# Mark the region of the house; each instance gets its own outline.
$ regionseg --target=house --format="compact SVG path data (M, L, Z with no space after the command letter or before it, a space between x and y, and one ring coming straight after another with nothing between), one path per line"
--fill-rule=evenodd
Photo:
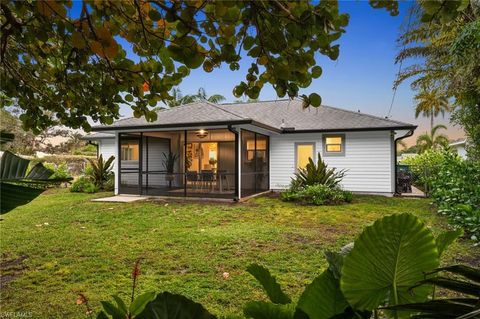
M215 104L205 101L197 102L159 111L156 122L148 122L143 118L127 118L119 120L108 126L97 126L92 129L95 133L85 138L98 143L100 152L105 157L115 155L116 194L134 194L168 196L238 199L271 190L281 190L287 188L296 170L306 165L308 158L316 158L320 153L329 166L347 170L341 185L343 188L355 192L390 194L395 193L396 140L411 135L416 126L410 124L328 106L310 107L304 109L300 100L279 100L249 103Z
M458 155L464 159L468 158L467 157L466 148L466 139L459 139L455 141L454 141L449 144L450 148L451 148L456 151Z

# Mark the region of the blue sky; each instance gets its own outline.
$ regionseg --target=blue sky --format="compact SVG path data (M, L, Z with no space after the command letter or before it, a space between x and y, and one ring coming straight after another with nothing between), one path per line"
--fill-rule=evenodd
M337 61L332 61L318 54L317 60L323 71L322 76L312 82L310 87L300 92L308 94L314 92L322 95L322 104L329 105L380 116L386 116L392 99L392 85L399 68L394 62L396 54L399 50L396 40L400 32L400 27L406 23L406 15L412 2L406 1L400 2L400 15L392 18L386 10L371 8L367 1L340 1L340 11L350 14L350 21L345 33L338 42L340 46L340 55ZM240 70L233 72L225 65L211 73L206 73L201 69L193 70L188 78L179 86L183 94L191 94L196 92L199 87L204 87L208 94L223 94L227 99L227 103L236 100L232 93L233 87L244 79L250 61L246 58L242 61ZM398 88L391 114L391 118L419 125L415 135L408 142L412 144L416 135L424 132L428 127L428 120L420 118L414 119L414 92L410 89L409 82L405 82ZM464 135L459 129L451 126L448 121L448 117L443 120L440 116L435 122L445 124L450 127L447 132L450 138L457 138ZM277 98L274 89L267 85L261 91L260 100L271 100ZM121 112L123 116L131 116L131 110L127 107L122 107ZM72 11L78 8L76 4Z

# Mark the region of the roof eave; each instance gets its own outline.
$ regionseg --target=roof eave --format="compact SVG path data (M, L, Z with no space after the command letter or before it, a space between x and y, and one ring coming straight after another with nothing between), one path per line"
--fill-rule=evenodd
M142 129L153 129L176 128L194 127L205 126L224 126L231 125L248 124L252 124L254 121L250 119L243 119L241 120L218 121L198 122L174 123L166 124L162 124L154 125L156 124L138 125L114 126L102 126L92 127L92 131L96 132L107 131L133 130Z
M350 128L345 128L323 129L312 129L292 130L290 129L286 130L282 130L282 134L306 133L313 133L336 132L344 132L367 131L383 131L388 130L386 131L395 130L414 130L418 127L415 125L406 125L404 126L396 126L376 127L372 127Z

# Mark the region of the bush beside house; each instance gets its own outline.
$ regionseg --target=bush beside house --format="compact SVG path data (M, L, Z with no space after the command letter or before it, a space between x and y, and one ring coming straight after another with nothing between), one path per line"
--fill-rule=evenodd
M334 168L329 168L318 153L318 159L316 164L311 157L305 168L300 168L293 178L289 189L282 193L281 198L285 201L292 201L316 205L331 205L344 203L352 201L353 197L352 193L341 189L339 184L344 176L345 171L342 170L338 171Z
M87 165L82 176L79 177L72 185L70 192L77 192L94 193L101 190L106 191L114 191L114 173L112 172L114 156L112 156L106 160L104 160L101 154L97 160L89 159L89 165Z
M414 158L409 158L401 163L409 165L419 186L425 185L429 191L429 195L437 206L440 214L447 216L452 225L462 227L473 241L480 243L480 163L472 160L465 160L456 154L449 150L444 150L428 151Z

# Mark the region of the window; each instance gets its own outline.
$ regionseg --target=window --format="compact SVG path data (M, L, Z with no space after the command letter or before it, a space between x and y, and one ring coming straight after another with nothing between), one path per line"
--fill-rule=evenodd
M296 169L305 168L309 161L309 158L314 158L315 147L315 143L297 143L295 144L296 162Z
M323 155L326 156L344 156L345 154L345 136L342 134L338 135L324 135L323 138Z
M139 150L138 144L126 144L122 143L121 148L121 160L132 161L138 160Z

